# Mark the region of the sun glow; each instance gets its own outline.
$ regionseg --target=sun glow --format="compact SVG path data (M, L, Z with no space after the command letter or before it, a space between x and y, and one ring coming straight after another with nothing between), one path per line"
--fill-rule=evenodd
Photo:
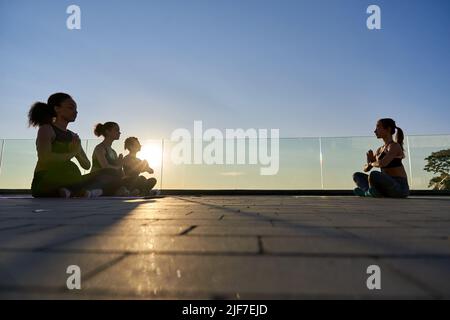
M162 149L160 144L158 143L145 143L142 147L140 152L137 155L137 157L143 160L147 160L147 161L152 169L161 167L162 155Z

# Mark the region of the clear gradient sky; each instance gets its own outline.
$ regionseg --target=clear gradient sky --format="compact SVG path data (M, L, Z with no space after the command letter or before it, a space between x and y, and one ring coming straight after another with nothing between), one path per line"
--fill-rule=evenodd
M280 128L280 137L371 135L376 119L380 117L393 117L408 134L450 133L450 0L370 0L269 0L100 1L96 0L47 1L0 0L0 138L35 138L35 130L26 128L26 114L31 103L38 100L46 100L50 93L61 91L70 93L79 104L79 118L71 128L83 138L93 138L92 128L95 123L110 120L119 122L125 135L135 135L145 138L168 138L173 130L182 127L192 130L193 120L203 120L204 128ZM382 12L382 31L369 31L366 27L366 8L371 4L380 5ZM66 8L71 4L80 5L82 14L82 30L66 29Z

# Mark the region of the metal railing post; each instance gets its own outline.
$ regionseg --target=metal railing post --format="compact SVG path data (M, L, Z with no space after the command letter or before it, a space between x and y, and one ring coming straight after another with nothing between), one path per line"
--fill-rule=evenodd
M321 181L321 187L322 191L324 189L323 172L323 161L322 144L322 140L320 136L319 138L319 155L320 163Z
M164 139L162 139L161 144L161 164L160 181L160 189L162 192L163 184L163 178L164 160Z
M409 137L407 135L406 137L407 150L408 156L409 174L409 179L411 183L411 187L413 188L413 183L412 166L412 161L410 149Z
M2 164L4 149L5 140L3 138L1 141L0 157L0 174L2 170Z

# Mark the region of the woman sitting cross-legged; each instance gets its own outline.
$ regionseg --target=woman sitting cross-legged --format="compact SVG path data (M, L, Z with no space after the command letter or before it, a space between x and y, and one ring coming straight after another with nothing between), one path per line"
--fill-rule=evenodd
M63 93L55 93L49 97L47 103L37 101L31 108L28 115L30 126L39 127L36 142L37 154L38 158L31 187L33 197L93 197L102 195L106 187L112 184L114 180L109 170L82 175L79 168L71 159L76 159L82 168L89 169L91 165L81 145L80 139L77 134L67 129L68 125L77 119L77 105L70 95Z
M367 153L367 163L364 168L364 172L368 172L374 168L380 168L382 171L372 171L369 175L359 172L353 174L353 179L357 186L354 190L355 194L361 196L404 198L409 195L409 187L406 172L401 160L405 157L403 146L404 135L402 130L397 126L394 120L386 118L378 120L375 131L375 134L378 139L383 139L384 145L377 149L375 155L371 149ZM396 131L396 138L394 142L393 135Z
M120 129L118 124L114 122L107 122L103 124L100 123L95 126L94 132L97 137L103 136L104 140L95 147L92 157L92 168L91 172L94 172L108 170L115 179L116 183L110 185L105 191L105 195L116 196L128 196L130 193L125 184L123 170L122 171L123 158L122 154L118 155L112 147L112 143L120 138Z
M156 184L157 180L154 178L146 178L139 174L146 172L150 174L154 173L153 169L149 165L147 161L137 158L137 154L141 149L141 145L139 141L136 137L130 137L125 140L124 145L125 149L129 151L129 154L124 157L123 162L123 169L126 177L128 189L132 190L132 195L141 195L145 196L149 195L152 189Z

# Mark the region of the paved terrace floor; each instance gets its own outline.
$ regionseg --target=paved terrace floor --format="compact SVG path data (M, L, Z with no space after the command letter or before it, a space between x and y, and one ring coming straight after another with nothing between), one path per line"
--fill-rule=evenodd
M330 196L317 197L271 196L218 196L184 197L171 196L152 200L117 200L111 199L75 200L0 199L0 298L52 298L85 299L90 298L211 299L396 298L450 298L450 198L370 199ZM77 264L81 269L81 290L68 290L66 286L66 267ZM366 285L368 265L378 265L381 270L381 290L368 290Z

